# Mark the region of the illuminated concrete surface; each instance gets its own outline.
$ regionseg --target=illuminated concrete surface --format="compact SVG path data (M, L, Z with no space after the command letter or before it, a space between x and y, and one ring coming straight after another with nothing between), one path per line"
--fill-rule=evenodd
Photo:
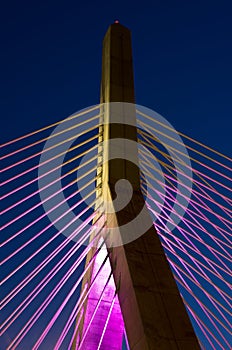
M110 261L114 276L115 283L118 288L118 296L121 309L131 350L163 349L172 350L189 350L200 349L199 345L174 279L156 231L152 224L148 211L145 219L146 223L150 221L150 229L144 234L132 242L110 250ZM103 44L101 96L101 102L135 102L134 91L132 56L130 30L115 22L107 31ZM108 227L115 227L123 225L133 220L140 212L144 204L144 199L140 189L140 180L139 169L133 164L122 158L108 162L103 166L102 181L102 195L104 200L111 201L115 196L115 185L118 180L123 178L128 180L133 186L133 195L129 204L122 210L113 214L108 214L106 218ZM110 124L111 118L114 113L120 113L117 109L109 109L104 116L110 123L103 128L103 140L115 138L123 138L137 141L137 134L135 126ZM109 300L112 300L112 289L102 305L102 315L91 328L90 342L83 349L97 350L98 341L102 328L101 317L104 320L107 313ZM122 335L122 322L113 322L108 325L108 334L119 334L101 349L119 349ZM97 288L88 299L79 329L81 337L99 295ZM89 283L96 268L97 263L82 284ZM121 110L121 119L126 121L128 111ZM106 278L106 270L98 281L102 286ZM111 152L111 148L103 150L103 159ZM116 302L115 314L120 320L118 304ZM135 115L131 109L129 119L134 118L134 125L136 125ZM126 158L128 150L125 146L124 153ZM114 321L114 309L111 316ZM136 154L136 148L131 151ZM88 258L92 257L93 251Z

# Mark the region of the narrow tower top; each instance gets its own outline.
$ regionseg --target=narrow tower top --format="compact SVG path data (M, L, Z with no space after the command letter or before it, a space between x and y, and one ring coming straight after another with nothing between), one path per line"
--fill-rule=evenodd
M106 33L103 41L102 62L102 72L101 95L101 103L116 102L122 102L135 103L133 70L132 55L132 47L130 30L119 23L114 22L114 23L110 25Z

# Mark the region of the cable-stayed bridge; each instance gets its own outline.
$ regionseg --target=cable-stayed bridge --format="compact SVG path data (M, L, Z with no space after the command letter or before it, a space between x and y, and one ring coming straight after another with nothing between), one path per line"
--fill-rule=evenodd
M62 121L2 145L3 160L2 179L3 224L2 275L2 349L88 349L94 337L94 349L115 349L114 345L130 349L134 339L129 332L136 320L130 324L121 312L119 296L125 285L123 279L115 280L114 272L119 267L112 264L112 252L120 246L121 235L112 236L109 223L110 203L103 204L104 180L103 172L111 169L114 174L120 169L126 169L124 179L136 174L136 169L117 163L110 168L107 164L118 159L133 163L139 170L139 185L154 226L160 239L201 348L206 349L231 349L231 291L230 287L231 261L231 158L175 130L166 120L150 109L133 104L128 96L118 104L111 98L102 99L102 103L83 110ZM134 191L126 182L114 189L119 212L131 199ZM119 128L112 131L119 135L122 129L123 140L116 144L105 133L110 124L107 115L129 117L118 122ZM147 230L136 222L133 230L123 237L123 246L134 244ZM145 276L141 262L135 256L134 267L142 286L147 286L149 275ZM128 127L122 128L123 124L135 127L130 122L131 113L136 122L136 140L131 139ZM146 313L153 324L158 323L151 304ZM162 269L158 278L161 285L166 283ZM124 141L123 153L117 154ZM141 217L142 226L148 221ZM170 315L175 312L169 304ZM111 149L113 154L105 156Z

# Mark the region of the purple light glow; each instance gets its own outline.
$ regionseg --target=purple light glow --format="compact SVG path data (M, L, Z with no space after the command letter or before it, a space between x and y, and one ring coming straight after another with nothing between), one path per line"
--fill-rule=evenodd
M101 350L122 350L122 344L124 328L124 324L119 303L117 295L114 299L115 293L115 285L113 276L111 276L103 294L101 302L97 310L97 312L95 311L99 298L101 298L102 291L107 282L108 277L111 272L111 268L109 260L108 258L105 264L98 276L98 278L89 295L84 323L83 334L88 333L82 344L80 349L89 350L97 349L98 345L102 340L101 346ZM105 258L107 253L107 249L103 249L96 255L92 276L92 281ZM112 300L115 300L112 309L110 317L108 317L112 304ZM103 339L101 339L102 333L105 330L105 334ZM95 312L95 316L93 319L92 316ZM91 321L91 327L88 326ZM109 319L107 324L107 317Z

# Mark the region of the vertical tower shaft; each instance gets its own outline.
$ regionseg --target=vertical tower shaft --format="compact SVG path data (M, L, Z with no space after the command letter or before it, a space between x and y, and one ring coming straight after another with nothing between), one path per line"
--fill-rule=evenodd
M151 221L150 228L140 237L130 243L113 248L110 258L116 285L119 285L118 296L131 350L162 349L186 349L191 350L200 348L178 289L156 231ZM103 61L102 70L101 101L106 103L111 102L126 102L135 103L131 40L130 31L121 25L114 23L107 31L103 44ZM115 198L115 183L122 178L129 181L133 188L133 194L129 205L114 214L108 214L107 219L108 225L120 227L138 216L144 204L144 199L140 189L140 177L138 167L124 159L131 158L131 152L134 152L133 159L136 155L137 149L128 149L126 145L122 145L125 158L107 162L103 166L103 199L110 201ZM127 110L119 107L113 108L110 103L109 109L105 115L107 122L104 126L103 140L122 138L132 140L137 146L136 118L135 111L132 107ZM123 124L115 124L114 117L118 113L119 120L123 121ZM109 148L104 151L110 155L112 150L109 142ZM147 212L146 220L151 220Z
M151 350L155 349L180 350L199 350L199 345L159 239L147 210L143 218L145 227L148 221L150 227L143 235L129 243L113 247L108 249L110 261L122 313L131 350ZM137 159L137 139L134 86L132 56L131 39L130 30L117 23L109 27L103 42L101 94L101 101L104 105L104 110L101 141L109 141L116 139L131 140L134 146L128 149L127 143L122 141L120 146L123 151L124 157L107 161L102 165L102 176L98 184L101 188L99 192L105 202L111 202L115 197L115 184L123 178L131 183L133 192L130 203L120 210L106 215L105 219L108 227L119 227L119 233L123 236L121 227L131 221L138 216L145 204L140 187L140 173L138 167L127 159ZM116 302L115 314L118 318L118 322L113 322L108 325L108 334L120 333L119 340L110 339L101 349L119 349L122 335L121 319L119 313L119 306ZM75 340L73 348L77 350L88 321L89 314L97 302L97 294L91 293L85 306L79 327L80 340ZM90 330L91 335L89 343L80 349L97 349L98 325L96 322ZM111 157L114 151L110 142L108 146L103 148L103 161ZM83 282L83 287L91 281L94 268L89 270ZM96 250L92 249L87 257L87 263L91 260ZM124 108L122 103L115 104L112 102L120 102L129 103L128 108ZM101 311L107 307L107 299L104 299ZM97 321L101 328L101 316Z

